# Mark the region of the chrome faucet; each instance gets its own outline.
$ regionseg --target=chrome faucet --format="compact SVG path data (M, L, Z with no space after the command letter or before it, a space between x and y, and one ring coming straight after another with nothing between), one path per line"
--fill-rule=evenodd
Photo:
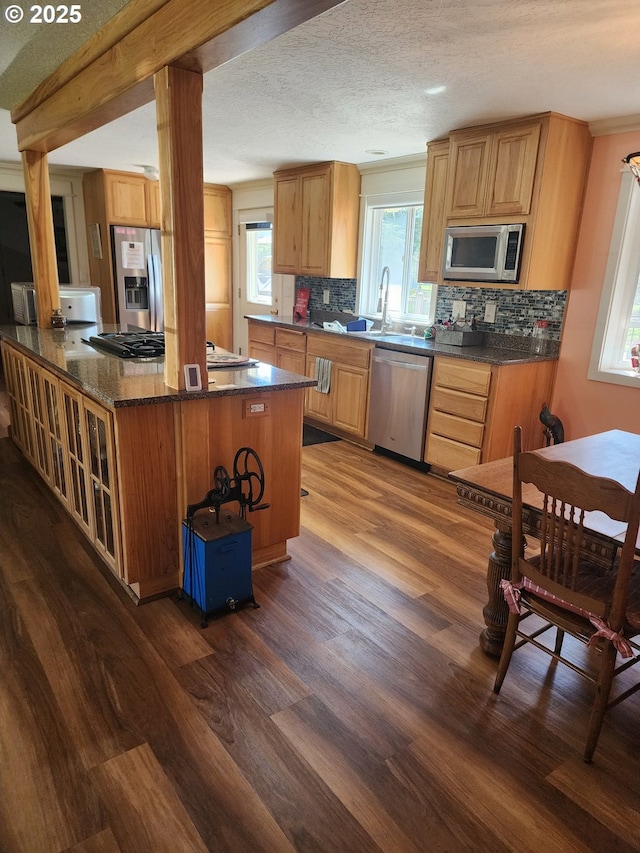
M390 325L387 318L388 310L389 287L390 275L390 270L388 266L382 268L379 290L379 298L377 307L377 311L382 313L381 324L381 330L384 334L387 325ZM386 288L385 285L385 276L386 278Z

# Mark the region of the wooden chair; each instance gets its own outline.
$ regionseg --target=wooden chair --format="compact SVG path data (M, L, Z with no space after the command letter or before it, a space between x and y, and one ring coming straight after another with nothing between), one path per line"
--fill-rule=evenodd
M521 452L521 427L516 427L514 433L512 571L510 581L502 581L502 588L510 611L504 645L494 686L495 694L500 691L514 650L529 642L595 683L595 692L584 755L585 762L591 762L606 711L640 689L640 681L611 699L613 678L640 661L640 645L630 639L640 633L640 562L633 562L640 515L640 476L634 494L610 479L594 477L568 463L549 460L534 452ZM586 560L581 552L582 531L586 511L602 511L613 520L627 523L626 539L612 566L600 566ZM528 559L524 558L522 483L531 483L545 496L539 534L540 552ZM563 655L562 648L565 632L594 648L586 664L578 664ZM535 613L545 621L541 628L536 626L527 634L521 623ZM544 631L557 628L555 645L547 645L539 640Z

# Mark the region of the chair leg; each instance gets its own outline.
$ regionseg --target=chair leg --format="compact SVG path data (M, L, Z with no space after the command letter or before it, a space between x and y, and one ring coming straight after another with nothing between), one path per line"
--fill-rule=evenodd
M611 642L606 641L606 647L603 651L603 655L598 676L597 686L589 724L586 744L583 756L585 763L591 763L592 759L599 737L609 700L616 661L616 650Z
M565 632L561 629L557 628L555 648L554 646L554 652L556 655L560 655L562 648L564 636Z
M521 617L517 614L513 613L509 613L504 642L500 659L493 689L494 694L499 692L507 672L514 648L516 639L516 631Z

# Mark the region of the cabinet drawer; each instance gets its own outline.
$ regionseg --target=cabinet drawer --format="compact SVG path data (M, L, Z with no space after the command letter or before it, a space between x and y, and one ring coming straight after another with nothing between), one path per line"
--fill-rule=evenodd
M479 464L481 460L481 450L452 440L441 436L429 434L425 455L425 461L446 470L451 471Z
M275 328L266 324L258 323L249 323L249 340L251 340L273 345L275 341Z
M478 448L482 447L482 442L484 431L484 424L474 421L464 419L442 412L434 410L430 416L430 431L436 434L453 439Z
M488 398L474 395L448 388L436 387L432 393L432 409L484 423L486 415Z
M482 364L460 360L436 358L436 366L435 385L442 386L481 395L488 395L491 377L491 365Z
M306 353L306 336L304 332L279 328L275 328L275 342L276 346L284 349L288 349L303 353Z
M370 347L366 344L359 345L354 342L343 342L339 335L326 336L318 335L309 335L307 339L307 354L320 357L351 366L368 369L370 365Z

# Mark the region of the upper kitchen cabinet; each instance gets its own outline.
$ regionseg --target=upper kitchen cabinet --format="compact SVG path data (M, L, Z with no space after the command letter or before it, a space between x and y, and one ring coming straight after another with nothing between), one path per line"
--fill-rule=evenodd
M449 156L449 139L430 142L427 147L427 168L425 189L423 230L419 262L419 281L438 281L442 260L443 243L446 215L445 207Z
M541 126L537 122L491 132L456 132L451 134L450 147L451 179L447 201L447 217L483 217L525 215L530 213Z
M113 224L160 228L160 204L159 183L148 179L144 175L106 170L96 170L85 175L83 179L85 202L88 195L101 206L106 215L106 222Z
M359 205L360 175L355 165L333 161L302 167L283 170L274 173L274 243L273 272L323 277L356 278Z
M526 225L519 283L512 285L494 285L529 289L567 290L570 283L592 141L588 126L583 122L552 112L512 121L452 131L448 140L448 155L445 166L445 141L439 140L429 145L428 152L420 279L443 283L441 268L445 228L449 225L506 224L522 223ZM486 282L463 282L469 285L487 286Z

